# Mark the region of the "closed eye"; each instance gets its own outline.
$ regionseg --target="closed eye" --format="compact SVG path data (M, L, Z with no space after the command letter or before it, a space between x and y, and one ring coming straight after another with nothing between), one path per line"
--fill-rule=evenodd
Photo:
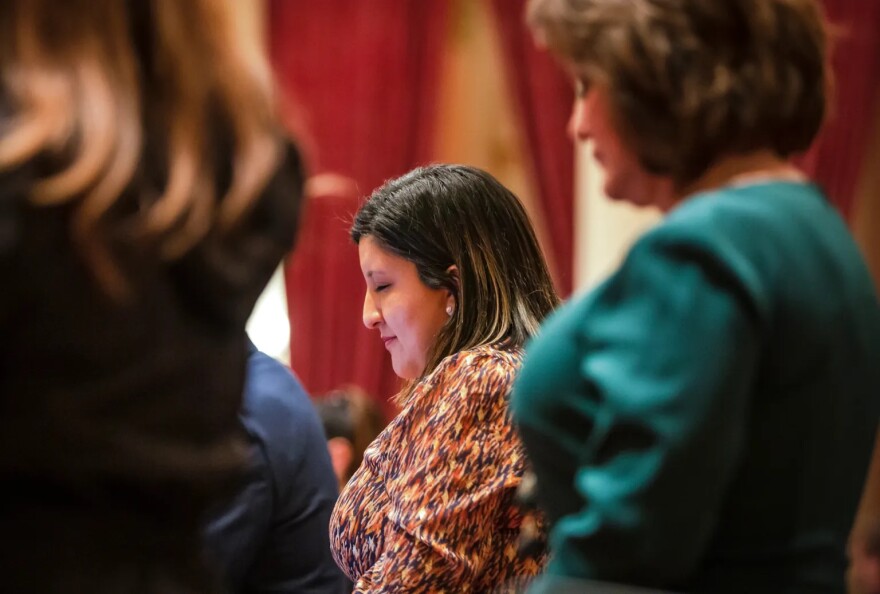
M390 287L390 283L386 284L382 284L375 287L375 291L377 292L381 292Z

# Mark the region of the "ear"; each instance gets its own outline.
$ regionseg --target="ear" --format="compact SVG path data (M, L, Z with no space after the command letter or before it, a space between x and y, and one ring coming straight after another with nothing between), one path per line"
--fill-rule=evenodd
M456 295L459 291L460 287L459 273L458 268L454 265L452 265L445 270L452 280L456 287L456 292L449 291L447 298L446 313L451 317L453 314L457 305L455 293Z
M446 269L446 272L452 279L457 288L460 286L459 273L457 266L453 264Z

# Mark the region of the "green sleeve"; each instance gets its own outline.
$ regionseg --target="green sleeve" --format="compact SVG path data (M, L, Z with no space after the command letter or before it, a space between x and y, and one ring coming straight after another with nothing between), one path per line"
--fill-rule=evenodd
M758 306L736 262L730 262L710 240L655 233L637 243L619 270L593 293L571 302L553 316L530 346L512 398L513 411L539 482L539 499L552 521L550 574L651 586L669 585L686 576L698 562L715 525L725 491L734 475L742 452L751 382L755 376L759 346Z

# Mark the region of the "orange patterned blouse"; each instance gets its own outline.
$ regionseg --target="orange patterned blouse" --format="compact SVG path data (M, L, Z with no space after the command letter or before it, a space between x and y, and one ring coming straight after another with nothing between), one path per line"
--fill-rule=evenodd
M448 356L416 387L404 403L403 410L366 450L361 466L344 489L334 510L330 526L331 547L337 563L355 583L354 593L497 592L502 587L538 574L546 559L522 558L517 552L517 541L523 516L513 500L525 467L525 453L508 414L510 388L523 359L521 350L486 346Z

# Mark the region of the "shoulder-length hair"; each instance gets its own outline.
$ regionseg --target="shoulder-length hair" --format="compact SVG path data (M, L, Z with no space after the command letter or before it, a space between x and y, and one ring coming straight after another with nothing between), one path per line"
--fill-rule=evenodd
M827 59L827 27L816 0L529 0L527 18L538 39L550 47L585 84L600 83L610 92L615 126L648 172L670 176L680 189L697 180L719 157L769 149L784 158L808 148L824 121L830 83Z
M63 0L4 0L0 5L0 93L4 108L0 118L0 171L11 169L43 156L52 164L34 184L29 200L36 205L72 205L72 240L81 249L102 287L112 293L125 292L124 275L114 262L106 237L114 204L134 180L147 146L163 160L164 184L144 206L138 225L141 237L157 243L166 258L178 257L214 228L227 232L242 218L279 163L282 142L275 127L270 71L256 35L242 29L231 0ZM231 180L222 189L218 186L217 129L222 129L228 153L219 160L231 170Z
M428 354L422 378L431 372L443 358L463 350L499 343L519 348L536 333L542 321L559 303L547 266L527 214L517 197L485 171L462 165L436 165L416 169L401 177L390 181L375 191L357 213L350 233L355 244L366 236L374 238L382 248L414 263L422 282L430 288L450 290L456 304L452 317L441 330Z

